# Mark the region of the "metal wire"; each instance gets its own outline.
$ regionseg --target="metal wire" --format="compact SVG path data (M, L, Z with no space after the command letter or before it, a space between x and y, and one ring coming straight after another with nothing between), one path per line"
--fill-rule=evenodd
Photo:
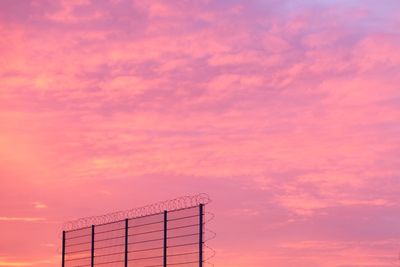
M197 206L201 204L206 204L210 203L210 197L206 194L202 193L197 195L189 196L185 196L165 201L159 202L145 206L133 209L122 211L115 212L99 216L87 217L68 222L63 225L64 231L69 231L86 228L92 225L100 225L114 222L123 220L127 218L137 218L152 215L159 214L163 212L164 210L171 211L193 207Z
M205 212L202 205L211 202L206 194L199 194L158 203L137 209L119 212L106 215L81 219L65 224L65 234L64 245L65 267L88 267L92 265L97 266L121 266L128 261L146 267L163 267L162 260L167 258L168 266L180 266L193 267L202 260L204 266L211 265L210 260L216 253L205 243L216 237L215 233L205 227L214 217L213 213ZM203 244L203 249L198 246Z
M206 212L205 215L206 215L205 226L206 237L204 241L204 247L207 249L205 255L206 253L206 259L205 257L204 263L210 266L212 266L214 267L214 262L213 264L210 260L214 258L216 256L216 252L214 249L207 245L207 242L211 240L215 239L217 234L213 231L206 227L210 221L211 221L215 218L215 214L210 212Z

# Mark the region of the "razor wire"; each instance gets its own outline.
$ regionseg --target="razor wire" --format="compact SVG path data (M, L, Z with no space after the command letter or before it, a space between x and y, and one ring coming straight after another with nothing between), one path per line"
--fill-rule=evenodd
M205 234L204 224L199 224L202 220L200 216L205 216L200 206L196 206L190 208L177 210L154 215L120 221L79 229L73 231L65 232L65 242L64 247L65 263L64 267L86 267L93 266L122 267L127 261L138 267L158 267L166 266L163 262L164 259L168 261L168 266L180 265L187 267L198 267L199 262L207 262L203 257L200 261L200 252L204 250L205 246L204 241L199 243L200 236Z
M123 211L119 211L99 216L86 217L71 221L68 222L63 225L63 230L68 231L90 227L92 225L97 225L110 223L123 220L127 218L138 218L155 214L161 214L164 210L171 211L183 209L197 206L201 204L207 204L211 202L210 197L206 194L202 193L196 195L188 196L184 196L177 198L169 200L159 202L141 207Z
M215 238L216 234L205 227L214 217L214 213L206 212L203 207L202 214L197 211L199 207L212 202L207 194L197 194L199 195L181 197L130 210L111 213L101 216L89 217L76 220L64 224L64 230L65 240L63 252L65 256L65 267L84 267L95 266L120 267L124 266L124 262L129 262L138 267L160 267L165 266L162 262L163 239L167 241L164 246L167 252L168 266L174 266L197 267L199 263L203 262L204 266L215 266L209 260L215 256L215 251L205 243ZM129 245L129 251L124 253L124 244ZM200 213L203 217L203 224L198 223ZM204 235L203 241L199 243L199 235ZM201 262L199 257L201 250L203 255ZM123 258L124 254L129 255L127 259ZM162 217L168 214L168 219ZM167 228L163 223L169 224ZM161 235L168 232L167 236ZM199 248L200 243L203 248Z
M208 228L207 229L207 224L215 219L215 214L211 212L205 212L204 215L205 215L204 228L204 233L205 237L203 242L205 250L205 256L204 263L210 266L214 267L214 263L210 262L216 255L216 251L211 247L207 245L207 242L216 238L217 234L213 231Z

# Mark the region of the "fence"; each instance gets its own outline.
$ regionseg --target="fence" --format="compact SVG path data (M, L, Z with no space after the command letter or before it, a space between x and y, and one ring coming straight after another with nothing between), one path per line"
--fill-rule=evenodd
M108 266L119 267L164 267L169 266L202 267L205 261L204 256L204 225L205 203L196 200L196 205L188 205L171 207L169 202L170 209L150 214L118 220L112 220L113 216L103 217L109 219L104 223L94 224L76 228L69 226L69 230L63 231L62 246L62 267L92 267L97 266L104 267ZM161 208L164 206L157 203ZM75 226L80 225L75 222Z

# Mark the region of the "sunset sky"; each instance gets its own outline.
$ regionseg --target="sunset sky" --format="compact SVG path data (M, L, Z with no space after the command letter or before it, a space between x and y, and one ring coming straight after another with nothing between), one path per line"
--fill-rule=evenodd
M208 226L217 233L217 238L208 244L216 250L215 267L399 267L400 237L400 0L179 0L159 1L137 0L0 0L0 266L23 266L42 267L61 266L60 234L64 221L131 208L187 194L208 193L214 201L206 208L217 216Z

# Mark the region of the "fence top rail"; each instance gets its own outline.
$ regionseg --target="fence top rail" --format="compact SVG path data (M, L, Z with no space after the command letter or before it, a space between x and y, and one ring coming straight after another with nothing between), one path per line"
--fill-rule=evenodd
M118 222L123 221L126 219L133 219L152 216L161 214L165 211L176 211L195 207L201 204L207 204L211 202L210 197L206 194L202 193L195 195L189 196L185 196L169 200L159 202L145 206L123 211L119 211L98 216L88 217L82 218L68 222L63 225L63 230L66 232L70 232L89 228L93 225L99 226Z

